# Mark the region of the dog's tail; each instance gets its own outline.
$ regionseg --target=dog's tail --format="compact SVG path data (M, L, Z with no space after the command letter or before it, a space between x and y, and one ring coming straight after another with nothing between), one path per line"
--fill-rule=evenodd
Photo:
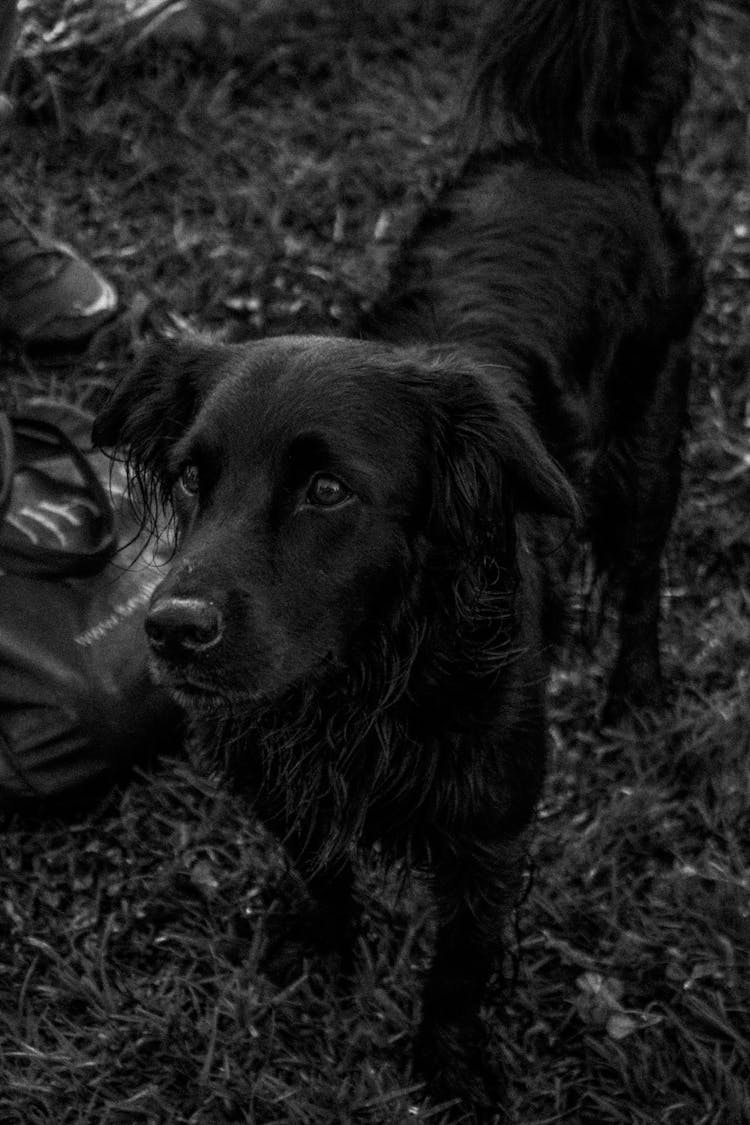
M564 166L593 169L636 161L652 169L669 136L677 114L688 94L691 71L691 42L701 0L492 0L481 36L472 102L484 129L499 110L500 140L530 145L539 155Z

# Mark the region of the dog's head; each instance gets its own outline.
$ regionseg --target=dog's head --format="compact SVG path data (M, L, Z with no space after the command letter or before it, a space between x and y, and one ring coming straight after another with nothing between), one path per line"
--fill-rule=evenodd
M522 509L570 517L576 504L566 480L544 450L523 408L503 387L502 372L485 373L466 359L426 350L323 337L283 337L232 347L198 342L157 344L122 382L95 424L96 444L123 449L136 475L173 508L178 530L176 556L151 601L146 625L156 676L192 709L277 698L290 688L343 666L371 634L395 629L400 616L432 598L430 586L459 589L461 568L485 569L488 584L514 569L514 512Z

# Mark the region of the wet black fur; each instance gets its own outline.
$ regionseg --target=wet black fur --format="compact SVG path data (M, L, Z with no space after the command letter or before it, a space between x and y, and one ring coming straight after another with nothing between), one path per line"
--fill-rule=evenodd
M430 872L440 921L436 955L426 984L415 1054L437 1097L459 1095L479 1113L498 1098L481 1057L478 1011L522 878L527 832L543 780L546 740L545 679L559 624L574 531L582 522L620 608L620 650L610 686L609 715L661 700L658 634L661 557L677 497L689 367L687 340L701 290L683 235L657 198L654 162L687 89L692 6L654 0L519 0L496 5L483 40L474 103L488 127L498 93L503 112L496 146L470 157L405 246L389 292L356 327L357 338L289 337L230 347L199 342L157 345L123 382L97 422L96 439L123 448L145 489L176 507L180 534L175 562L154 599L204 598L221 609L222 643L201 654L157 650L154 671L190 709L197 739L285 843L311 885L324 938L344 944L351 925L351 852L373 844ZM320 471L358 482L347 505L321 516L309 506L309 483ZM177 482L186 460L200 467L201 495L186 500Z

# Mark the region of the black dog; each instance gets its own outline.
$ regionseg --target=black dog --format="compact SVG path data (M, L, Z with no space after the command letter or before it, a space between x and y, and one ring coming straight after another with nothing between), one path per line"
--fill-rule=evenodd
M351 851L375 843L431 872L440 921L435 959L426 986L416 1056L437 1094L487 1101L478 1058L478 1008L519 888L528 826L539 794L545 762L545 677L563 593L573 526L584 518L598 563L620 600L620 650L610 690L611 710L659 701L658 635L660 559L677 496L688 371L686 342L699 292L683 237L657 202L653 167L688 84L690 14L679 0L511 0L498 4L483 47L475 104L485 122L498 100L502 140L489 154L475 155L422 222L403 254L391 292L359 327L359 338L288 337L229 347L197 342L157 345L117 390L95 427L98 444L123 447L140 481L175 509L179 537L174 563L152 599L147 625L155 675L188 709L198 739L214 752L235 784L251 791L258 813L285 841L318 898L331 940L346 934L351 914Z

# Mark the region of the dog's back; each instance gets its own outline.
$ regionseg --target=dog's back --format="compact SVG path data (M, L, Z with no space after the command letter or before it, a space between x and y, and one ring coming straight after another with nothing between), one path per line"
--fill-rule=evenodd
M697 5L690 0L579 0L565 5L543 0L496 3L482 33L477 76L470 100L477 132L490 142L484 151L470 154L458 179L445 189L404 246L388 291L360 321L360 332L381 339L459 344L483 364L508 368L531 403L532 415L548 447L581 491L596 561L622 605L621 653L611 686L609 714L613 717L630 704L655 703L662 697L657 635L659 562L677 498L689 372L688 338L701 296L700 274L685 236L660 201L655 166L687 92L691 68L690 42Z

